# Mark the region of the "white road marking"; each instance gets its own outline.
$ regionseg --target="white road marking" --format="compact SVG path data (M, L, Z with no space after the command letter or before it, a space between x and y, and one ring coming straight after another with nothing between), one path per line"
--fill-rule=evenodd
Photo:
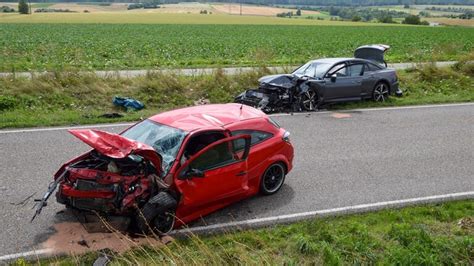
M344 207L313 211L284 215L269 217L252 219L243 221L239 221L203 226L181 229L173 232L173 234L202 234L220 232L235 229L241 229L263 227L278 224L295 222L312 218L343 215L374 211L391 208L399 208L412 205L442 202L446 201L468 199L474 199L474 191L470 191L468 192L464 192L414 198L365 204Z
M36 257L38 256L52 254L54 250L50 249L41 249L39 250L35 250L24 252L6 255L0 256L0 262L5 261L9 261L24 257L27 258Z
M270 117L292 116L305 115L315 115L331 113L336 112L342 113L347 112L367 112L376 111L399 110L412 109L435 108L453 107L464 106L469 106L474 105L474 102L466 102L464 103L444 104L422 105L405 106L395 107L388 107L366 108L355 109L341 110L327 111L305 112L286 113L270 114ZM96 124L76 126L64 127L33 128L29 128L13 130L0 130L0 134L20 133L35 132L51 131L62 130L77 129L90 128L104 128L113 127L130 126L134 124L139 121L127 123L103 124Z
M289 223L313 218L351 214L374 211L391 208L399 208L412 205L419 204L435 203L455 200L474 199L474 191L454 193L398 200L381 202L328 209L283 215L239 221L203 226L188 228L177 230L171 233L173 235L206 234L225 231L235 229L256 228L278 224ZM5 261L9 261L24 257L29 258L41 255L53 255L55 250L49 249L36 250L12 254L0 256L0 262Z

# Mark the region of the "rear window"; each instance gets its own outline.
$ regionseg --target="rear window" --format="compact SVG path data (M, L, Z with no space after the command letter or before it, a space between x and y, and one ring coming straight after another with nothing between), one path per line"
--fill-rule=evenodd
M376 71L382 69L374 64L369 63L365 65L367 66L366 71Z
M243 135L250 135L251 137L251 146L252 146L259 143L264 141L270 138L274 135L272 133L264 132L266 131L250 130L239 130L231 132L232 136ZM234 150L236 151L243 150L245 146L245 140L243 139L236 139L238 140L234 140Z

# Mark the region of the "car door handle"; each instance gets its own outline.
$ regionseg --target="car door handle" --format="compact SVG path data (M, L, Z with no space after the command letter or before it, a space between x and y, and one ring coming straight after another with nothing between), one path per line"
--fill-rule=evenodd
M361 81L354 81L351 83L356 84L361 84Z
M237 172L236 176L243 176L247 174L247 172L246 171L242 171L238 173Z

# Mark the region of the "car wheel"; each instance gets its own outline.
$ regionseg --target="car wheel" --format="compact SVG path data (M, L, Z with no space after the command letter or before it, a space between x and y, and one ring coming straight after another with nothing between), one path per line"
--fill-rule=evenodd
M312 111L316 110L317 106L317 96L316 92L312 90L309 90L307 91L301 95L301 106L303 110L308 111Z
M260 185L260 192L265 195L270 195L276 193L282 186L284 182L285 178L285 170L284 166L280 163L276 163L271 165L271 166L267 168L262 177Z
M169 193L165 192L161 192L151 198L143 207L137 215L137 226L139 231L143 233L148 233L152 230L159 234L163 234L167 233L173 229L175 216L174 215L174 210L177 206L177 202Z
M153 231L160 235L166 234L170 232L174 227L175 221L175 213L171 211L166 211L168 212L161 213L156 216L153 221Z
M379 102L383 102L388 99L389 95L389 89L387 84L382 82L378 82L374 88L373 95L373 100Z

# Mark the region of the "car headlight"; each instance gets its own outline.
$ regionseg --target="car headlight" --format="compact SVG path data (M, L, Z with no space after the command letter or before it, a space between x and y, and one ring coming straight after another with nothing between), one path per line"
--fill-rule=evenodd
M290 135L290 132L286 131L285 131L282 138L285 142L290 143L290 137L289 139Z

